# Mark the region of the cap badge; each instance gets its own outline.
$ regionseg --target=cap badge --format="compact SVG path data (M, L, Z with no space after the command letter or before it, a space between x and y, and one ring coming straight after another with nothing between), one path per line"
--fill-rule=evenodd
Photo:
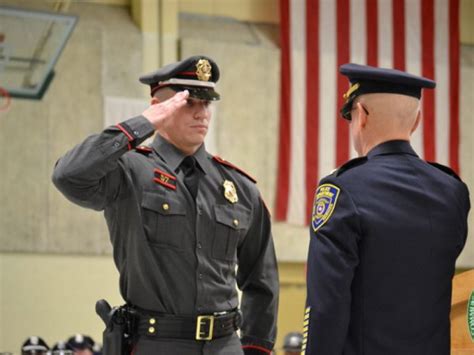
M237 193L236 188L233 182L228 180L224 180L223 184L224 190L224 197L229 201L232 203L234 203L238 202L238 197Z
M200 81L208 81L211 77L212 73L211 72L212 67L208 60L206 59L201 59L197 62L196 67L196 75Z
M349 89L343 96L344 99L348 100L351 94L355 91L360 87L360 84L358 83L356 83L352 85L351 86Z

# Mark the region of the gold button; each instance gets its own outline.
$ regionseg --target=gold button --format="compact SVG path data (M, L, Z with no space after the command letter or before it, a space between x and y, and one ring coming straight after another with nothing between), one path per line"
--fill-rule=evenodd
M169 209L169 204L165 203L162 205L163 210L168 211Z
M149 327L148 332L149 330L149 333L153 334L155 332L155 328L153 327Z
M153 325L157 322L156 321L154 318L150 318L149 321L150 324Z
M239 221L236 219L234 219L233 222L234 226L238 226L239 225Z

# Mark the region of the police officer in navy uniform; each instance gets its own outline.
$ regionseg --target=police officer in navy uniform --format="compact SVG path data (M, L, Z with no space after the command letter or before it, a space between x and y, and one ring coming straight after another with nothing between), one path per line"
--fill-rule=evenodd
M90 336L82 334L76 334L68 339L66 344L68 348L72 349L75 355L93 355L93 349L95 342Z
M310 230L304 344L306 355L444 355L450 354L450 317L451 285L456 259L464 247L467 234L467 218L470 205L468 188L450 168L421 160L410 145L410 136L420 121L420 100L422 88L433 89L436 84L431 80L396 70L349 64L340 67L340 72L349 78L351 85L345 96L346 101L341 113L349 122L353 143L359 157L348 162L330 175L322 179L315 193Z
M49 352L49 347L45 341L40 337L36 336L31 336L26 339L22 345L21 350L21 354L24 355L45 355Z
M151 87L151 106L139 116L132 118L88 138L61 158L54 169L53 182L68 199L81 206L104 211L114 250L114 259L120 274L120 290L123 297L137 313L134 354L269 354L275 342L278 295L277 266L271 232L270 217L253 179L241 170L225 160L209 154L203 144L211 119L210 103L220 98L214 87L219 78L219 68L212 59L204 56L194 56L141 77L139 81ZM150 148L139 145L156 131L156 135ZM240 312L236 284L242 292ZM241 339L235 332L240 327Z
M74 349L68 343L68 342L63 341L59 341L52 347L51 351L51 355L74 355Z

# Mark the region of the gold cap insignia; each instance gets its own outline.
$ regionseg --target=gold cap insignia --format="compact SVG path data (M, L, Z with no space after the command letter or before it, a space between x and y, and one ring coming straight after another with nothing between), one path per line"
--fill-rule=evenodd
M237 193L236 188L233 182L228 180L224 180L223 184L224 190L224 195L226 199L232 203L234 203L238 202L238 197Z
M196 67L196 74L199 80L204 81L209 81L212 75L211 70L212 70L212 66L211 65L207 59L201 59L197 62Z
M356 83L352 85L351 86L349 89L343 96L344 99L348 100L351 94L355 91L360 87L360 84L358 83Z

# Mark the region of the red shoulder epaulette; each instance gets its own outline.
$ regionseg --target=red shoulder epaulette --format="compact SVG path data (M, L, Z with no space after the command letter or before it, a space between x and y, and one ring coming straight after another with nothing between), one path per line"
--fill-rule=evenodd
M250 175L241 169L237 167L231 163L225 160L218 156L213 156L213 159L221 164L231 168L237 171L245 176L255 183L257 182L255 178L254 178Z
M147 146L139 146L134 149L139 153L146 155L150 154L152 152L152 148L151 148Z

